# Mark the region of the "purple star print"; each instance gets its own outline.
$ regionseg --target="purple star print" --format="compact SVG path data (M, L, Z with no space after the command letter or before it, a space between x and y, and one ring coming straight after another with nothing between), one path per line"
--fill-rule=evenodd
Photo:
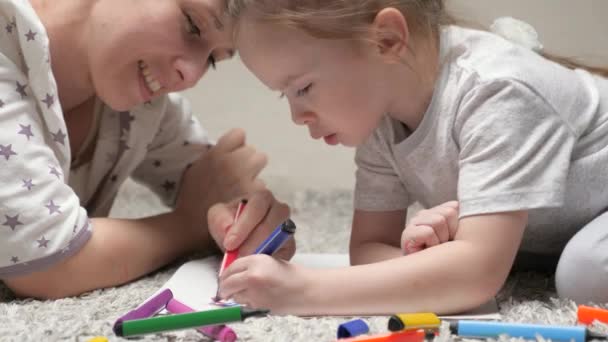
M166 192L170 192L171 191L175 188L176 184L177 183L167 180L166 180L162 186Z
M17 256L13 256L11 259L11 263L12 262L15 264L19 262L19 258Z
M57 168L53 166L49 166L50 170L49 173L55 175L59 180L62 174L61 172L57 170Z
M12 144L6 145L7 146L0 144L0 156L4 156L5 158L5 160L9 160L11 156L16 155L18 154L12 150Z
M5 103L1 100L0 101L0 108L4 107Z
M35 185L32 179L27 179L29 180L22 179L23 183L22 187L27 188L29 192Z
M49 211L49 215L51 215L54 213L61 213L60 208L60 206L55 204L53 200L52 200L45 206Z
M135 118L130 112L126 111L127 112L120 112L119 115L119 123L121 131L126 130L126 131L130 131L131 127L131 122L135 120Z
M27 39L27 41L34 41L35 39L35 35L36 37L37 32L32 32L31 28L25 35Z
M15 91L17 91L20 95L23 98L27 96L27 94L26 90L27 84L19 84L21 83L17 81L16 83L16 87Z
M18 134L22 134L26 137L29 142L30 138L34 136L31 129L31 125L27 125L27 126L20 124L18 125L22 128L21 129L18 133Z
M43 236L41 239L35 241L38 243L38 248L48 248L48 244L50 241Z
M10 23L5 26L6 32L10 34L11 33L13 32L13 27Z
M12 231L16 231L15 230L19 225L23 225L23 223L19 221L19 215L12 216L6 215L5 216L6 222L3 223L3 226L7 226L11 228Z
M47 105L47 109L50 109L51 107L54 103L54 96L50 94L47 93L45 99L44 99L41 101Z
M126 151L130 149L130 148L124 140L120 140L119 143L119 145L118 154L121 155Z
M67 137L60 129L56 132L58 133L51 133L52 136L54 141L61 144L65 146L65 138Z

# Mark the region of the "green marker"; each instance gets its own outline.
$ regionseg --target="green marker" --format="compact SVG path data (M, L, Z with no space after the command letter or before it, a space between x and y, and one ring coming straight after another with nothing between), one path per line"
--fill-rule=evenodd
M174 330L193 328L204 326L222 324L232 322L242 321L249 317L265 315L269 313L269 310L253 310L245 308L241 306L230 307L204 311L170 315L141 319L118 322L114 327L114 331L117 336L127 337L138 335L155 333Z

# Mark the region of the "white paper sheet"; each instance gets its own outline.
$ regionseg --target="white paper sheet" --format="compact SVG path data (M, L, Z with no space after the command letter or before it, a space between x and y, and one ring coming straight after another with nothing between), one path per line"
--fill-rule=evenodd
M188 262L181 266L171 278L164 285L157 293L167 288L173 292L174 298L196 310L207 310L217 308L217 306L210 305L211 299L215 295L217 288L217 272L221 260L216 257L208 257L210 258L201 259ZM297 254L292 260L292 262L315 268L327 268L349 266L349 257L345 254ZM501 318L498 312L498 306L494 299L477 309L460 315L440 316L444 319L469 319L498 320Z

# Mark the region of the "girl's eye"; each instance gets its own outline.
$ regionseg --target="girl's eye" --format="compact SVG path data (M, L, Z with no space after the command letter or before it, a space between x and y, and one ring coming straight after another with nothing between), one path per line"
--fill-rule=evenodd
M199 28L195 23L191 16L189 14L185 13L184 14L185 18L186 18L188 30L188 33L201 37L201 32Z
M296 96L299 97L303 96L309 93L312 86L312 83L305 87L296 91Z

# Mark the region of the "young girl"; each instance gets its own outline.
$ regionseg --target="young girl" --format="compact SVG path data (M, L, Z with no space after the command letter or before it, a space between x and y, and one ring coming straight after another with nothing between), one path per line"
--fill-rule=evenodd
M224 245L225 229L233 221L214 221L207 227L207 209L212 205L260 188L256 178L266 161L264 156L245 143L243 132L236 130L226 134L214 146L193 117L188 104L176 92L193 86L214 63L232 55L232 32L229 18L225 16L225 3L220 0L117 1L113 0L2 0L0 4L0 207L0 279L21 296L56 298L74 295L97 288L119 285L137 278L187 253L194 251L213 251ZM232 249L242 244L241 253L251 253L272 229L288 216L287 207L274 201L267 191L261 190L250 196L248 212L231 231L235 241L226 241L226 247ZM172 209L164 214L138 219L114 219L107 216L120 185L130 176L157 193Z
M448 25L442 0L366 0L298 1L232 0L229 5L233 15L239 18L235 41L244 63L264 84L288 98L294 123L308 126L311 136L332 145L357 146L355 204L350 251L352 267L326 270L311 270L263 256L244 257L233 264L222 277L221 295L253 306L271 308L275 313L306 314L367 314L429 311L445 314L472 309L496 295L511 270L518 251L543 258L558 258L556 284L559 295L579 301L608 302L608 198L605 176L608 165L608 80L583 69L570 69L545 58L534 51L490 33ZM404 229L406 208L416 200L430 209L421 213Z

